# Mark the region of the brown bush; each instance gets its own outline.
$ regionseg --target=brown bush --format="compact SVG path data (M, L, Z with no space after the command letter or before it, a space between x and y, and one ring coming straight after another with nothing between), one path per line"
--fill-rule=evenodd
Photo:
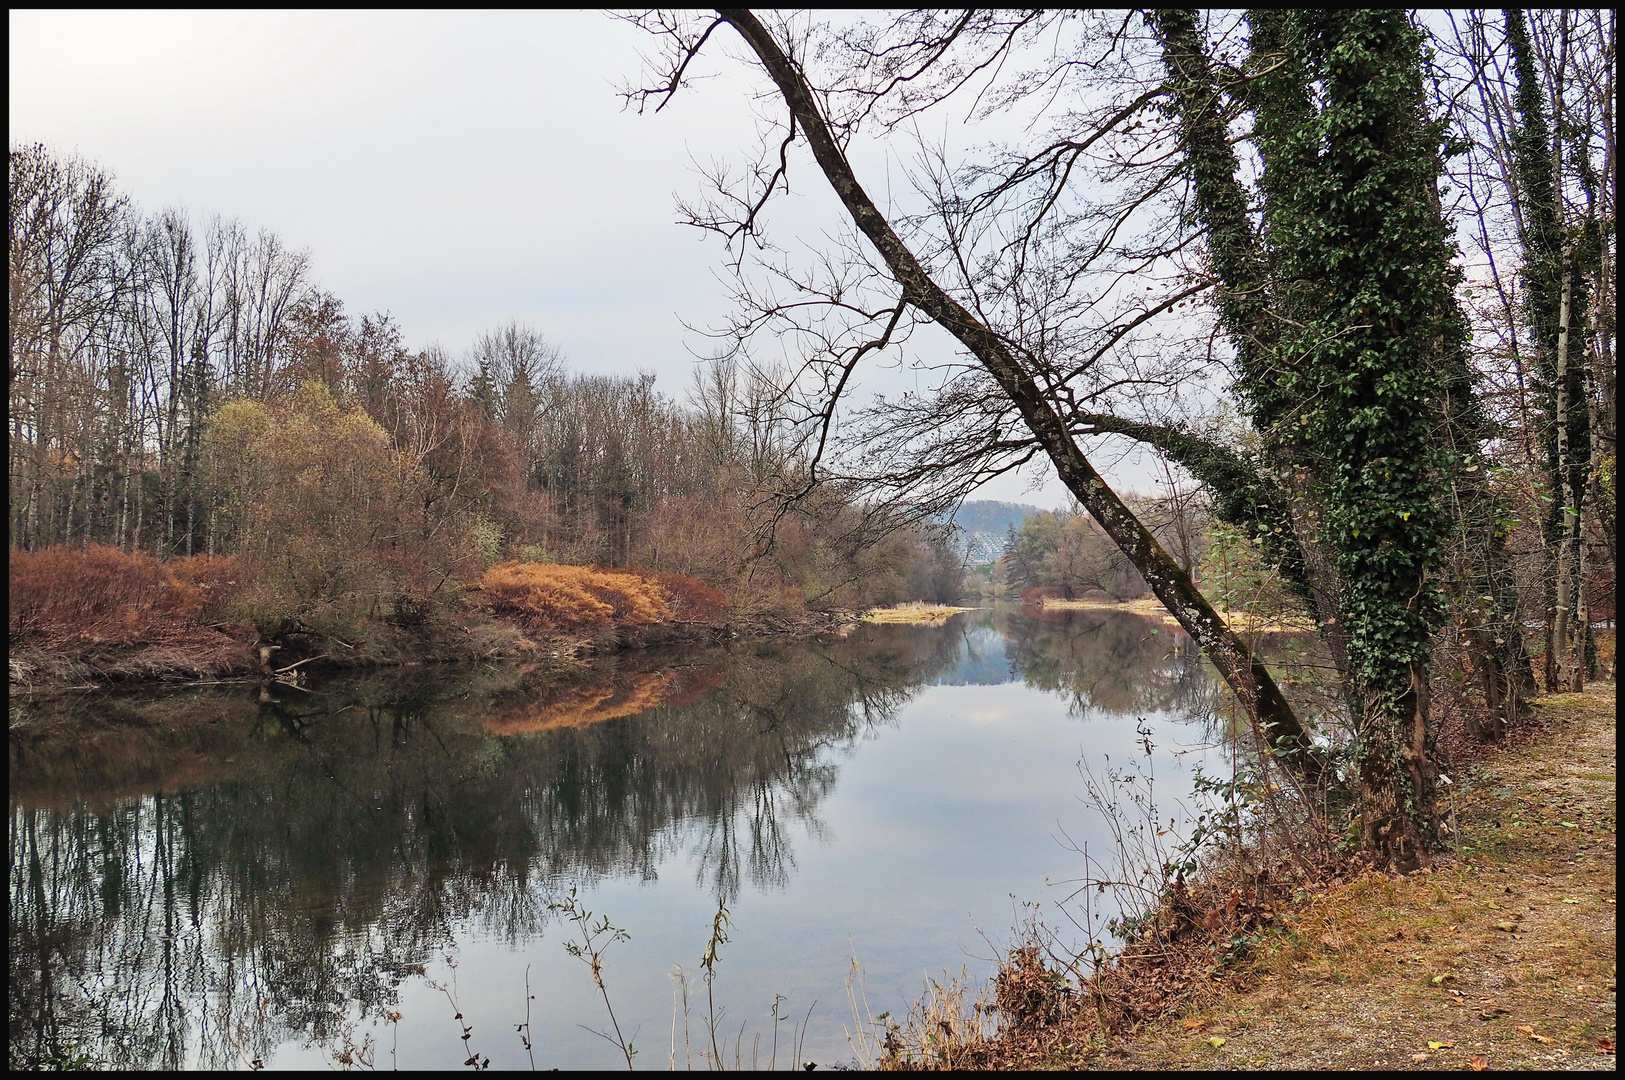
M654 580L663 591L674 619L683 622L718 624L725 620L728 612L728 601L724 594L692 577L680 574L659 573L633 568L629 572Z
M13 648L28 645L69 652L100 645L129 645L167 641L196 629L201 619L222 609L239 587L240 562L232 557L195 556L163 562L143 553L127 554L116 548L92 544L87 549L55 547L32 552L13 550L9 553L10 605L8 624Z
M658 636L657 629L685 624L718 622L726 609L724 597L694 579L631 569L605 569L589 566L508 562L492 567L481 579L481 586L497 610L517 615L527 631L540 635L587 637L599 643L644 641Z

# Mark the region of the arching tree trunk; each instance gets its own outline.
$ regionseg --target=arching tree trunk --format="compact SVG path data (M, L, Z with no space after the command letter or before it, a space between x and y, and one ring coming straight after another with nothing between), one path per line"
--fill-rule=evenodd
M1322 770L1317 758L1308 752L1310 736L1262 662L1221 619L1178 564L1108 486L1074 442L1057 411L995 333L944 291L930 276L869 198L830 132L803 77L774 38L749 10L719 10L719 15L741 35L764 65L809 143L817 163L857 227L874 246L901 288L904 300L953 334L997 381L1055 467L1061 480L1138 570L1156 596L1207 655L1282 756L1317 777Z

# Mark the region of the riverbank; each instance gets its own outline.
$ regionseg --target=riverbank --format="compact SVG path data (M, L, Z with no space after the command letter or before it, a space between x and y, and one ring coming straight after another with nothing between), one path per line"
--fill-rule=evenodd
M993 1040L964 1039L931 1060L955 1068L1269 1069L1614 1068L1616 941L1615 684L1597 681L1584 693L1538 698L1533 719L1502 747L1484 747L1454 765L1451 811L1458 824L1453 847L1426 870L1402 876L1337 865L1265 902L1247 896L1238 904L1196 894L1196 925L1183 947L1113 968L1098 986L1110 1000L1091 1001L1034 958L1016 956L994 981L1004 1029ZM1233 921L1250 906L1256 910L1248 922ZM911 1067L894 1053L889 1067Z
M1282 615L1262 615L1246 611L1235 611L1219 607L1216 611L1234 631L1246 633L1314 633L1316 628L1311 620L1300 616ZM1123 611L1159 619L1169 625L1178 626L1177 621L1157 599L1147 598L1123 601L1090 599L1069 600L1045 597L1041 602L1042 608L1061 610L1104 610Z
M406 626L384 621L366 624L350 641L314 630L292 630L272 638L263 637L251 624L231 622L183 627L158 635L128 639L90 635L66 643L13 645L7 658L11 693L45 693L147 683L198 683L261 678L293 679L310 667L366 669L435 663L533 659L574 656L583 643L563 638L532 640L514 621L488 615L476 605L459 606L457 610L433 612Z
M919 602L911 602L884 608L871 609L862 616L862 621L885 624L941 625L954 615L975 609L965 607Z
M512 660L559 660L647 645L707 642L743 635L815 634L850 619L849 613L740 609L720 593L691 578L648 571L516 562L495 565L477 582L426 597L398 596L387 602L352 596L293 606L251 592L237 559L198 557L164 562L93 545L88 549L11 554L8 664L9 692L26 694L147 683L191 683L255 678L295 681L309 668L371 668Z
M807 637L832 630L851 618L845 613L757 625L749 621L670 625L656 638L618 642L566 634L533 634L515 617L490 612L482 597L476 596L450 610L435 611L406 626L384 621L368 625L351 641L314 631L294 631L266 641L249 625L198 626L155 642L85 641L78 650L55 650L29 645L13 649L8 658L10 693L49 693L149 684L197 685L201 683L274 679L297 681L300 671L416 667L449 663L536 662L566 663L593 655L656 645L700 644L742 637Z

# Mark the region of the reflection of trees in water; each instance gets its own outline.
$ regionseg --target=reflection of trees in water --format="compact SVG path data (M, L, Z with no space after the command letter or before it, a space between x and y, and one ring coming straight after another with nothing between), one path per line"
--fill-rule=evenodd
M1145 617L1122 611L1078 609L1026 609L1001 609L983 616L1005 638L1005 653L1013 670L1030 686L1070 697L1072 713L1083 717L1092 709L1125 716L1162 711L1205 726L1205 740L1215 744L1235 740L1245 719L1197 647L1186 635ZM1339 683L1326 677L1333 669L1318 636L1270 634L1254 636L1248 643L1269 666L1299 715L1315 729L1342 722ZM1249 738L1237 744L1244 754L1252 752Z
M994 625L1006 639L1006 654L1027 685L1070 697L1072 711L1081 716L1092 709L1121 714L1161 711L1193 716L1208 714L1212 710L1214 687L1191 640L1136 614L1109 610L1046 610L1025 608L994 613Z
M400 979L452 942L454 923L471 915L513 940L539 933L557 883L636 871L648 876L667 855L688 847L700 878L729 901L744 883L783 884L795 862L786 829L796 820L817 831L816 809L835 784L835 751L889 719L912 690L954 657L950 639L880 633L852 641L644 655L571 677L496 668L449 680L444 672L396 673L313 684L312 691L194 693L185 699L186 723L166 722L164 700L130 698L81 705L78 721L39 719L11 732L13 809L10 836L11 1065L36 1066L71 1044L116 1067L241 1066L288 1037L326 1042L356 1009L373 1016L394 1000ZM590 724L554 703L574 699L604 713L659 684L664 702L639 715ZM499 739L483 726L493 717L544 717L547 730ZM163 761L186 760L191 789L130 794L176 778ZM118 712L118 723L95 720L97 707ZM582 726L551 723L569 712ZM606 696L591 687L625 684Z

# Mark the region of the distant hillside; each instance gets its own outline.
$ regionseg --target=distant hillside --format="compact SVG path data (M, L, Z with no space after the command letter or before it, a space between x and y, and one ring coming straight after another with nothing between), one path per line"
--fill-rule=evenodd
M1023 520L1030 515L1043 512L1042 508L1030 505L987 500L963 502L952 518L959 529L960 550L971 564L990 562L1003 554L1010 528L1019 529Z

